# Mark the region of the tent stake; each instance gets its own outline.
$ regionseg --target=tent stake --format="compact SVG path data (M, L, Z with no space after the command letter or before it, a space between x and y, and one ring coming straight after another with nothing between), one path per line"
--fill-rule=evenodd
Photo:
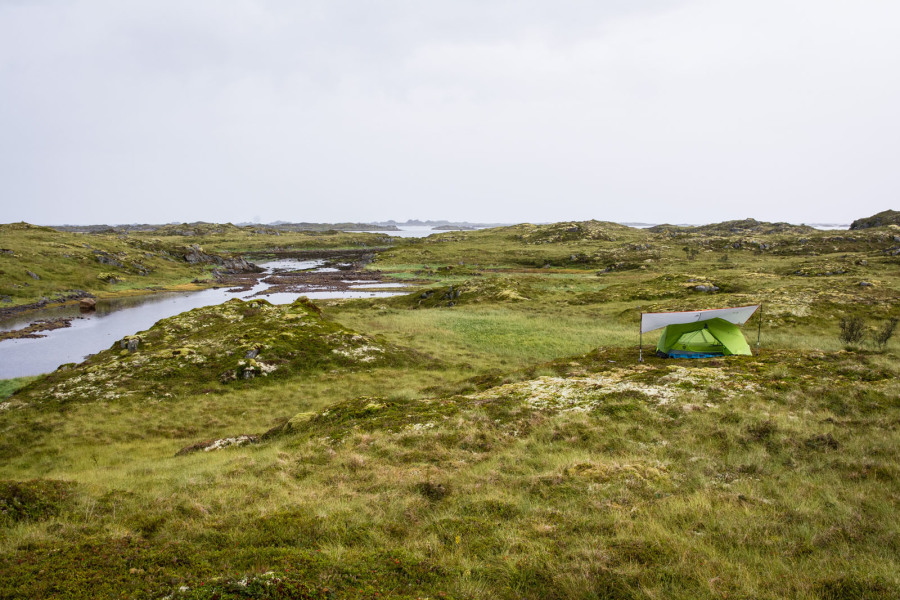
M761 325L763 314L763 303L760 303L760 307L758 323L757 351L757 356L759 356L760 350L760 343Z

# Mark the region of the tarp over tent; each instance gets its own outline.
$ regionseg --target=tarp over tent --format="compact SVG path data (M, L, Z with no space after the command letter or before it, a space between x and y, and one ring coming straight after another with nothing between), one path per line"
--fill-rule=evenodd
M719 318L737 325L743 325L759 308L759 304L740 307L681 312L645 313L641 314L641 334L673 324L680 324L698 322Z
M642 314L641 333L665 327L657 345L657 354L669 357L697 358L737 354L744 355L752 354L749 346L737 325L745 323L760 306L755 306L684 312Z

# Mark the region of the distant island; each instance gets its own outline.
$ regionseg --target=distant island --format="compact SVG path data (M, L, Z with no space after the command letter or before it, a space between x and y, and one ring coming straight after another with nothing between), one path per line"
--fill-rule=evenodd
M276 234L286 232L320 232L333 231L356 232L400 232L407 228L430 228L435 231L470 231L489 228L509 226L513 223L485 223L409 219L402 222L391 220L375 222L348 222L330 223L275 221L267 224L246 222L225 225L246 229L254 229L261 233ZM188 232L204 231L221 226L212 223L197 221L192 223L134 224L46 225L60 232L79 233L151 233L159 231L168 233L173 227ZM856 229L893 223L897 220L896 211L885 211L867 219L859 219L851 225L847 224L818 223L802 224L798 226L823 230ZM710 226L705 224L693 224L681 223L676 225L641 222L620 222L619 225L640 229L663 228L675 228L682 229ZM793 224L781 223L782 227L798 227Z
M485 223L453 222L444 220L424 221L411 219L404 222L388 221L367 223L353 222L328 223L277 221L266 224L242 222L232 226L243 228L269 229L274 232L329 231L368 232L400 232L402 227L431 228L437 231L458 230L471 230L510 225L506 223ZM114 225L104 224L76 225L68 224L47 226L60 232L77 233L150 233L179 226L186 231L206 230L215 224L198 221L190 223L142 224L118 224Z

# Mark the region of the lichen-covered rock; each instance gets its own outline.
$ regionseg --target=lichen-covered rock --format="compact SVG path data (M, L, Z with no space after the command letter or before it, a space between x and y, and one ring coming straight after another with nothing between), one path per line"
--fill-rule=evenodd
M199 245L193 244L183 249L182 257L187 262L191 264L213 264L223 268L225 273L261 272L262 269L239 256L223 256L216 254L205 253Z
M123 280L120 276L114 273L102 272L97 275L97 279L104 282L112 284L117 283Z
M208 452L222 449L230 447L239 447L257 443L259 442L259 436L245 434L221 439L201 441L183 448L176 453L175 456L181 456L200 451Z
M120 268L124 268L123 263L111 254L103 251L98 250L94 250L93 252L97 261L102 264L106 265Z
M127 336L119 341L120 348L126 350L130 352L135 352L140 344L141 340L140 336Z

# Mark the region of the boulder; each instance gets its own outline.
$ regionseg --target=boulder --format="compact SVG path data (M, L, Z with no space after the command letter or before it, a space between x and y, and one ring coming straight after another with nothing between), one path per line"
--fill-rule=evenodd
M120 348L127 350L132 353L136 351L142 339L138 336L127 336L120 341Z
M96 300L93 298L82 298L79 302L79 307L81 311L86 312L94 311L96 308Z
M218 450L230 447L239 447L251 444L255 444L259 442L259 436L252 434L245 434L228 438L224 438L215 440L207 440L195 443L185 447L178 451L174 456L184 456L195 452L202 451L206 452Z
M117 259L114 255L104 251L100 250L94 250L93 252L97 261L102 264L116 267L123 268L123 263Z

